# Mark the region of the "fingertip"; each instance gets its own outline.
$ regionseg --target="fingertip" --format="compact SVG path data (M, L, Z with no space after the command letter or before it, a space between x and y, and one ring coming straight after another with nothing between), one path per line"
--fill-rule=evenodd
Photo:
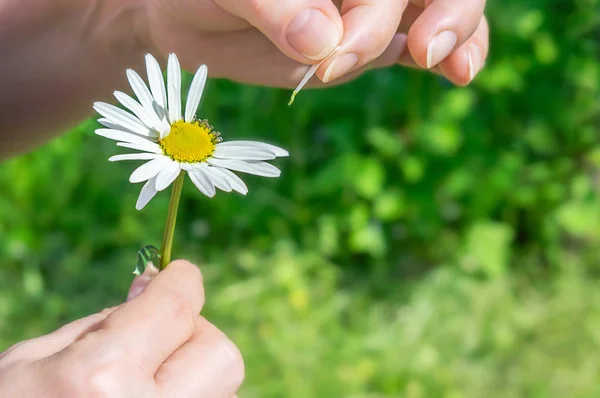
M204 296L203 277L199 267L188 260L179 259L173 261L169 264L166 267L157 277L161 279L161 284L170 285L177 287L179 285L180 291L187 295L196 296L193 301L200 303L200 309L204 303Z
M411 57L417 66L423 69L428 69L428 63L430 63L430 56L429 51L430 43L433 38L420 26L415 24L409 29L407 36L407 46L410 52Z
M466 86L471 82L478 72L478 65L470 53L467 45L463 45L453 53L449 57L439 64L439 67L443 75L451 82L459 86Z
M309 8L299 12L291 21L286 28L286 39L291 47L303 56L310 60L321 60L330 54L338 45L342 37L343 32L338 23L323 11L317 8Z
M191 262L187 260L183 259L178 259L171 262L165 269L175 270L179 273L185 274L195 279L202 281L202 275L199 267Z
M159 272L157 268L150 262L142 274L135 277L132 282L128 293L126 301L130 301L141 294L150 282Z
M245 367L243 358L241 353L239 349L232 341L227 338L225 338L221 346L225 353L227 357L226 361L230 364L227 367L230 373L230 381L232 390L236 392L241 386L245 378Z

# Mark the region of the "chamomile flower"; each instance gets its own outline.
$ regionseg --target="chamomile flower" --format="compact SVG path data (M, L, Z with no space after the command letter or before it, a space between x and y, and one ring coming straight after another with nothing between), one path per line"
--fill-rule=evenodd
M168 59L166 87L160 66L154 57L148 53L145 58L149 85L132 69L127 70L127 78L138 100L122 92L114 92L115 97L129 112L108 103L96 102L93 107L102 117L97 121L106 128L96 130L96 134L117 141L117 146L133 149L140 152L112 156L108 161L139 160L148 161L131 173L129 181L133 183L145 182L135 206L139 211L159 192L170 186L182 172L186 172L196 187L206 196L213 197L217 188L226 192L236 191L245 195L248 191L247 186L233 171L268 177L278 177L281 170L265 161L288 156L288 152L273 145L252 141L235 141L223 142L219 133L205 120L196 119L196 114L207 79L207 66L200 66L192 81L184 110L181 99L181 69L176 54L171 54Z

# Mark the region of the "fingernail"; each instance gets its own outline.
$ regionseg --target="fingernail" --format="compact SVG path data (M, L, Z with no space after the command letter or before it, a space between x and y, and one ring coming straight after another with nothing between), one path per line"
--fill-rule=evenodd
M342 76L351 70L358 62L358 58L357 54L353 53L345 53L347 54L342 54L334 58L330 63L324 74L323 81L325 83L327 83L338 78Z
M128 293L126 301L130 301L141 294L149 283L159 272L157 268L151 263L149 263L144 272L140 275L135 277L132 283Z
M480 48L475 44L469 44L468 48L469 60L468 58L469 64L469 71L470 81L472 81L481 68L482 61L481 52Z
M324 13L317 9L306 9L298 14L291 22L288 26L286 36L288 41L292 47L305 56L310 59L319 60L324 58L332 52L336 47L341 39L340 34L335 24Z
M435 36L430 42L428 46L427 53L427 67L428 69L436 65L448 56L452 51L457 41L457 37L455 33L451 31L444 31Z

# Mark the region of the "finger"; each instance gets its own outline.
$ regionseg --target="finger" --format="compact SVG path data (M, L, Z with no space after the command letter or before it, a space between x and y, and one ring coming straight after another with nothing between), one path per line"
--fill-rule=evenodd
M388 46L384 53L374 60L358 69L356 69L329 83L324 83L317 79L313 79L307 83L305 87L318 88L331 87L343 84L353 80L370 70L375 69L380 69L392 66L397 63L398 59L406 47L406 34L396 34Z
M234 32L214 38L213 45L219 48L228 48L235 46L238 50L234 53L225 51L217 57L201 60L199 55L202 51L190 53L191 58L185 60L183 66L190 65L190 68L202 61L209 65L209 72L219 70L219 74L210 73L212 78L226 78L245 83L267 85L271 87L290 88L296 87L307 71L308 66L292 60L283 54L258 31L249 32ZM394 64L406 47L406 35L396 35L384 53L370 65L377 68ZM349 81L359 76L366 68L362 67L327 85L330 86ZM197 42L192 36L181 41L181 45L190 48ZM313 78L306 87L320 87L325 86L319 79ZM239 58L247 60L247 64L253 64L254 68L247 68L239 63ZM240 41L245 44L240 46Z
M404 10L408 0L344 0L341 10L344 27L344 36L340 46L340 50L322 65L317 73L320 78L326 83L336 79L351 71L361 67L380 56L386 49L396 33Z
M235 52L225 51L221 52L215 57L205 58L202 43L196 36L182 36L178 42L182 49L196 48L200 50L186 53L186 58L181 57L183 67L190 69L196 68L199 63L208 64L210 76L214 78L225 78L244 83L266 85L271 87L290 88L295 88L306 73L308 66L293 60L286 56L257 30L226 33L213 38L211 44L216 48L236 48ZM381 67L395 63L401 53L405 51L406 41L405 37L400 36L400 40L394 38L386 50L377 60L373 61L374 67ZM343 78L327 84L329 86L351 80L361 74L364 67L350 73ZM307 86L312 87L325 86L319 79L313 78ZM239 59L246 60L245 64L240 64ZM247 68L248 63L254 66L251 68ZM213 71L219 71L218 75Z
M11 347L0 355L0 359L4 359L4 363L18 361L31 361L47 357L63 350L84 335L92 330L95 330L106 318L110 314L115 311L118 307L111 307L100 312L72 322L47 335L21 342Z
M489 29L486 19L482 18L479 26L475 33L469 39L444 61L438 65L444 76L445 76L452 82L459 85L465 85L472 81L483 66L488 55L489 43Z
M130 287L127 297L127 301L130 301L136 297L140 294L154 277L159 273L158 269L150 262L142 274L135 277Z
M337 8L330 0L214 0L215 3L227 11L249 22L266 36L285 54L298 62L307 63L324 58L332 52L340 42L343 31L343 24Z
M141 365L146 372L153 374L163 361L190 338L194 332L196 319L204 303L204 295L201 274L196 266L186 261L175 261L153 279L139 296L122 306L108 317L97 332L88 334L85 339L80 341L83 350L102 351L97 354L107 356L115 352L123 353Z
M486 0L436 0L429 5L411 27L408 34L408 45L414 60L423 68L431 68L447 58L452 52L463 44L476 30L482 18Z
M423 70L414 60L411 55L409 51L407 50L398 58L397 63L399 65L415 69L422 70ZM435 66L428 70L435 74L442 75L442 73L439 65Z
M162 395L184 398L206 397L217 398L229 398L236 393L244 378L244 369L243 360L238 349L220 330L203 318L199 316L194 334L190 340L176 351L169 358L160 368L154 377Z
M402 16L402 18L398 28L398 32L407 34L414 23L420 17L425 8L417 6L413 4L409 3L406 8Z

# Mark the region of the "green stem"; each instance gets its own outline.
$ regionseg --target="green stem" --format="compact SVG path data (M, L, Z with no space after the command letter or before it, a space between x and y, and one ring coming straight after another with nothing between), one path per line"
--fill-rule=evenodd
M176 179L173 184L165 228L160 256L160 265L159 269L162 270L170 263L172 246L178 210L185 174L186 173L182 171Z

